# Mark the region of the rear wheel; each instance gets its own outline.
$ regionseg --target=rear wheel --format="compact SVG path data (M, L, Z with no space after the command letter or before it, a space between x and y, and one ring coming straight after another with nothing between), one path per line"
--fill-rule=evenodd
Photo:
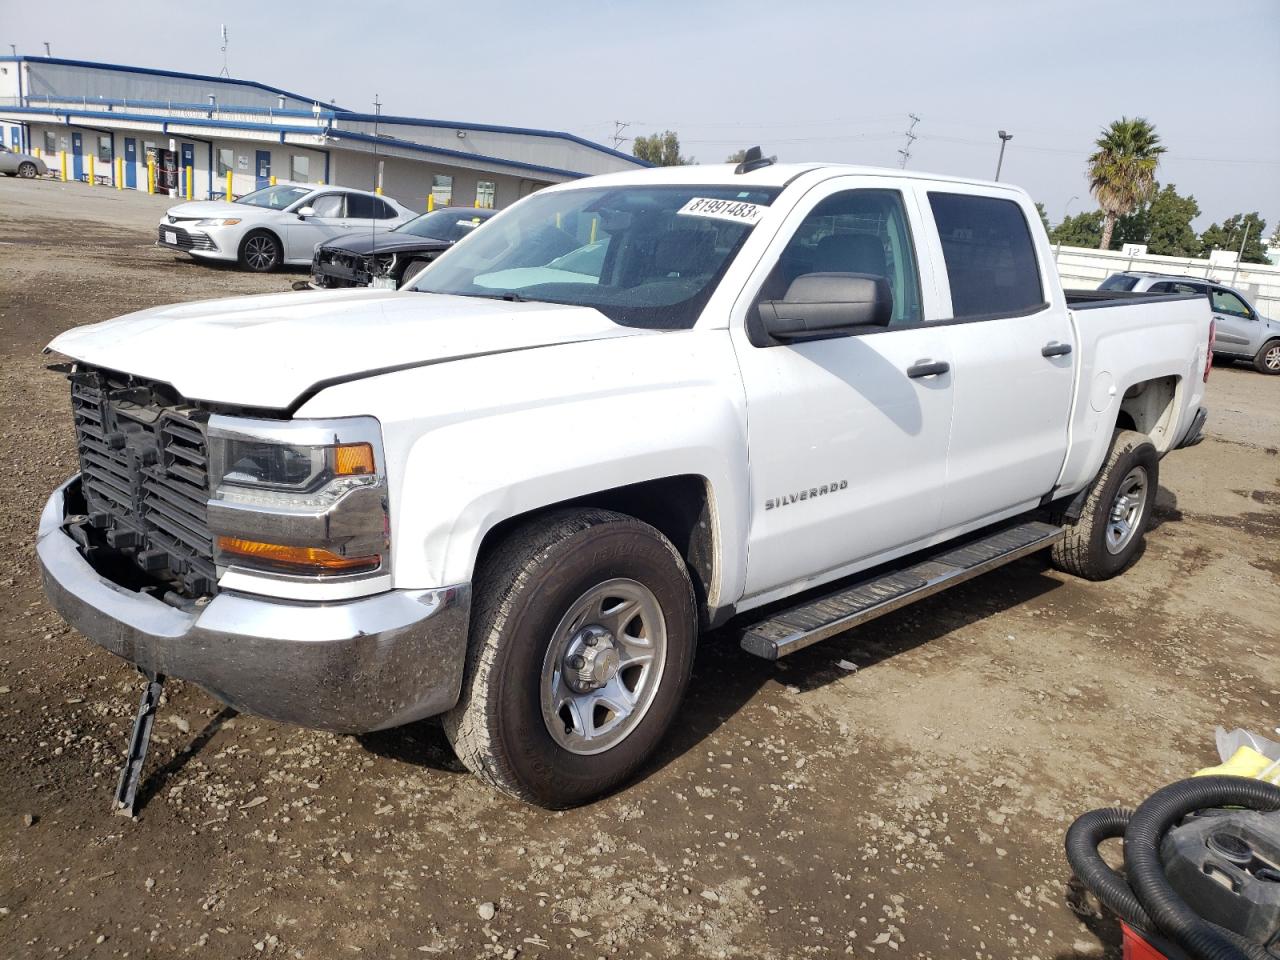
M1106 580L1121 572L1137 555L1141 548L1158 487L1159 458L1147 435L1134 431L1120 430L1115 433L1108 457L1091 486L1080 516L1077 520L1062 520L1067 529L1066 536L1054 545L1051 552L1053 564L1059 569L1090 580Z
M460 759L477 777L519 799L552 809L585 803L613 790L635 774L667 731L683 696L691 672L697 627L693 590L682 558L661 532L633 518L601 509L556 512L520 527L495 547L477 577L468 663L459 704L444 717L444 728Z
M272 234L266 231L258 231L249 234L242 242L240 252L240 261L248 269L255 272L269 272L277 268L282 261L282 250L279 240Z
M1275 340L1265 343L1252 362L1259 372L1274 375L1280 374L1280 340Z
M23 178L31 179L36 177L38 172L34 163L27 161L20 164L18 170L18 175Z

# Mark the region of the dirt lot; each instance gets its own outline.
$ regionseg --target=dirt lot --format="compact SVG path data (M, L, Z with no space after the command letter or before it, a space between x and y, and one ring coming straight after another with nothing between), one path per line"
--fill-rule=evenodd
M1041 958L1119 956L1114 926L1078 920L1066 903L1061 838L1073 815L1098 805L1138 800L1156 787L1216 760L1211 741L1215 724L1273 730L1280 701L1280 381L1240 367L1214 370L1208 441L1164 460L1158 515L1145 555L1126 576L1102 585L1072 580L1034 557L773 666L738 653L732 629L705 639L690 698L667 745L640 782L583 810L551 815L498 797L460 770L436 724L350 739L233 715L194 686L170 682L155 734L140 818L126 821L107 809L140 688L135 673L64 626L43 601L32 549L37 514L50 488L75 470L65 382L44 370L40 348L61 329L176 300L286 289L292 279L197 266L151 245L163 201L82 186L0 180L0 197L0 532L11 547L0 559L0 957L420 957L794 957L867 956Z

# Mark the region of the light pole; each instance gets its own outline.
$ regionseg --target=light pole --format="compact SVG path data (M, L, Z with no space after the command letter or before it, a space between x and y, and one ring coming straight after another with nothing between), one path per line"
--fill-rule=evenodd
M1072 195L1067 201L1064 207L1063 225L1068 218L1070 206L1076 200L1080 198L1076 195ZM1055 263L1060 255L1062 243L1060 234L1060 238L1057 244L1055 252Z
M999 182L1005 148L1007 142L1013 138L1013 135L1001 130L997 132L1001 143L995 178Z

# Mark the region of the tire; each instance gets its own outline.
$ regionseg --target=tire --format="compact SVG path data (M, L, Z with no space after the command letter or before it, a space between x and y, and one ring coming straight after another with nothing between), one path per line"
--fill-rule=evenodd
M35 178L38 172L34 163L27 161L20 164L18 170L18 176L22 178L29 179Z
M402 270L397 285L398 287L403 286L406 281L413 278L414 275L431 262L427 259L417 258L408 262Z
M1273 340L1264 344L1253 360L1254 368L1264 374L1276 375L1280 374L1280 340Z
M1140 551L1155 499L1159 478L1159 457L1147 434L1128 430L1116 430L1107 459L1090 487L1081 515L1077 520L1057 519L1067 527L1066 535L1051 548L1052 563L1057 569L1093 581L1109 580L1126 568ZM1122 510L1123 520L1117 515Z
M460 760L482 780L517 799L551 809L569 808L605 795L630 779L655 749L672 722L689 681L696 644L697 620L693 588L682 558L667 538L652 527L626 515L598 509L559 511L528 522L506 536L477 571L469 648L460 701L443 719L445 732ZM625 715L603 700L622 703L620 685L635 699ZM574 692L570 684L603 682L604 688ZM619 597L633 603L635 612L617 613ZM623 657L620 669L610 656Z
M240 263L248 270L261 273L271 272L281 265L283 257L283 251L279 240L270 231L258 230L248 234L242 241L239 254Z

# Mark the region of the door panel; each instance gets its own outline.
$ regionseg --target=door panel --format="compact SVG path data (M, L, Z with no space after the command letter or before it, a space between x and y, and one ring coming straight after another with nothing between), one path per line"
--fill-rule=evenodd
M317 244L354 229L345 214L345 194L334 192L315 197L309 202L316 208L317 214L300 221L295 214L288 214L285 228L286 246L286 260L310 263Z
M124 138L124 156L125 186L131 189L136 189L137 183L137 143L135 138Z
M194 170L194 145L190 143L181 143L180 151L179 189L183 197L190 195L195 197ZM188 185L188 178L193 179L192 183Z
M895 295L892 325L859 335L767 346L753 345L744 316L732 332L746 393L752 500L746 585L748 598L824 575L931 536L937 528L944 481L952 402L950 373L912 379L906 370L922 360L948 361L951 330L925 324L912 238L921 231L915 204L896 189L881 189L886 181L841 177L814 188L791 215L763 259L748 313L757 299L782 299L795 276L818 272L847 272L885 276Z
M271 152L268 150L257 150L255 158L256 184L255 189L260 189L270 185L271 169Z
M927 190L921 206L929 212L941 244L954 323L950 326L954 377L954 407L940 528L946 530L1033 504L1053 488L1065 459L1075 365L1074 334L1065 305L1044 303L1054 286L1044 279L1024 206L1010 197L948 188L944 191Z
M76 181L81 180L84 176L83 141L82 133L76 132L72 132L72 139L73 163L73 176Z
M1209 296L1215 325L1214 348L1218 352L1251 356L1261 347L1259 323L1247 314L1247 307L1234 293L1211 287Z

